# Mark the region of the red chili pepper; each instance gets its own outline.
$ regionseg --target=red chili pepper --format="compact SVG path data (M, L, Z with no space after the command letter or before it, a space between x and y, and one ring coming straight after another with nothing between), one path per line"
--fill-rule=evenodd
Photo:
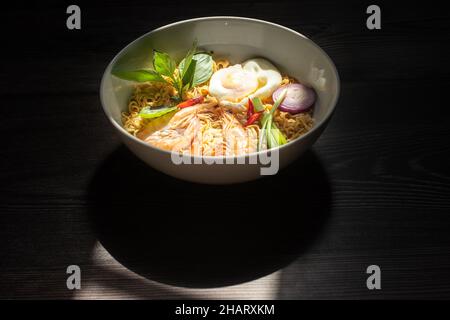
M254 106L252 101L249 97L248 99L248 103L247 118L249 119L254 113Z
M260 113L255 113L250 116L250 119L249 117L246 123L245 126L248 126L252 124L257 121L260 117L262 113L263 112L258 112Z
M177 105L177 107L182 108L184 108L192 106L196 104L201 103L204 101L204 96L200 96L195 98L189 99Z

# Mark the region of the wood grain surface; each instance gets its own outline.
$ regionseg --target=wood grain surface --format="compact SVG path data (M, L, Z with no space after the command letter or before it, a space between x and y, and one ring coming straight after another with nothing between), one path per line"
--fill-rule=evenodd
M382 10L382 30L370 31L365 27L367 1L271 1L181 2L123 1L116 0L105 3L78 3L82 10L82 30L68 31L65 25L67 1L10 4L0 11L2 42L2 71L0 75L0 98L2 109L0 171L0 299L165 299L169 298L290 299L325 299L450 298L450 126L448 97L450 81L450 13L439 5L418 5L408 2L378 2ZM335 113L328 127L311 151L276 176L245 184L230 186L196 185L171 178L149 168L122 146L101 109L98 91L103 70L116 53L135 38L155 28L178 20L209 15L236 15L263 19L284 25L305 34L321 46L336 63L342 82L342 93ZM82 290L70 291L66 288L66 266L78 264L82 271ZM366 267L379 264L382 272L382 290L366 289ZM279 197L268 199L266 190L279 189Z

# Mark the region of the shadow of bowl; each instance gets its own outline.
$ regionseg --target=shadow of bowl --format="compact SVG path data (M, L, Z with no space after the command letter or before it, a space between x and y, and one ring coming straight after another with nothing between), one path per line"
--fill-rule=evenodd
M316 155L310 150L298 160L276 175L243 184L222 186L193 184L172 178L152 169L139 160L124 147L120 147L98 168L89 186L90 216L99 241L114 258L129 269L151 280L178 286L204 288L231 285L253 280L271 273L287 265L307 249L318 235L328 217L331 200L331 193L326 173Z

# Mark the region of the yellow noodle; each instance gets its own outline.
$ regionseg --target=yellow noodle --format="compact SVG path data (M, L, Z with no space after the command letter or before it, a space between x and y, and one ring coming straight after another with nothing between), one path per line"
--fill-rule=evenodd
M153 107L170 104L170 98L176 93L172 86L166 83L154 82L149 82L141 84L135 85L132 95L128 104L128 111L122 113L122 122L126 130L131 134L136 135L148 121L140 117L139 113L143 107Z
M314 121L312 116L312 112L301 113L293 115L287 112L277 110L274 115L274 120L276 124L289 141L293 140L309 131L313 127Z
M227 67L231 64L230 63L228 60L224 59L219 59L221 60L214 61L213 67L213 71L216 72L216 71Z

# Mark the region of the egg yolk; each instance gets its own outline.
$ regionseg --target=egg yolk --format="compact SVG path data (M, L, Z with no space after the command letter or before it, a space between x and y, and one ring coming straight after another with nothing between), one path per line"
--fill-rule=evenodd
M231 89L236 89L242 87L243 82L249 77L246 77L244 72L228 72L222 79L222 85L224 88Z

